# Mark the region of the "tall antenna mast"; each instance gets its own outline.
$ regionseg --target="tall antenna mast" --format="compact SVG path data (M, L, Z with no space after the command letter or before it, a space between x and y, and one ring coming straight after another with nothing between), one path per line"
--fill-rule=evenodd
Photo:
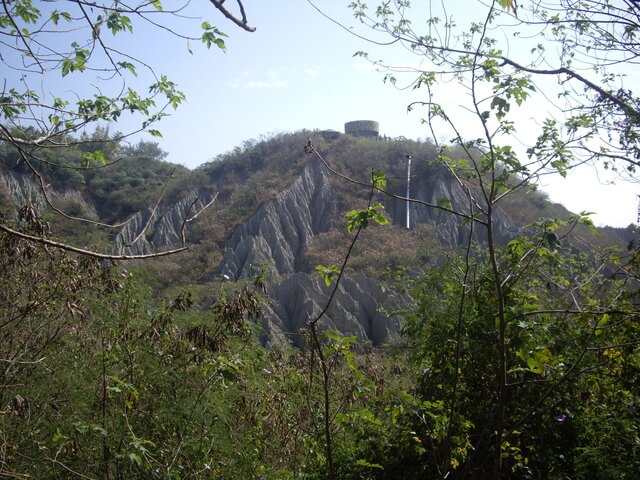
M406 204L406 228L410 230L410 200L409 202L410 194L410 184L411 166L412 154L403 154L408 160L407 178L406 199L407 197Z

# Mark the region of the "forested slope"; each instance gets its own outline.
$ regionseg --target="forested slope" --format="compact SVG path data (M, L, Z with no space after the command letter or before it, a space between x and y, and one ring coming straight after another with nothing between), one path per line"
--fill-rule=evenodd
M2 233L0 302L2 439L0 472L9 476L115 478L326 478L329 443L334 478L407 478L449 470L456 479L467 469L472 478L484 478L494 446L484 437L496 406L497 302L491 283L492 266L484 252L487 236L453 211L464 212L474 185L449 174L440 157L456 158L456 150L438 151L433 145L402 140L325 139L320 133L305 131L250 142L193 171L162 162L162 152L148 143L113 152L113 166L87 170L73 157L55 160L77 166L56 181L50 201L69 214L106 222L131 220L122 227L109 229L54 215L38 192L37 180L20 173L20 164L5 155L2 170L3 215L22 233L49 236L53 233L112 252L150 253L174 247L183 225L189 248L178 254L133 263L97 261ZM503 202L495 217L495 249L504 278L511 394L507 412L511 423L503 455L514 478L536 477L552 471L580 478L631 478L637 467L638 374L635 257L626 247L632 230L604 229L594 236L585 220L550 202L540 192L520 190ZM407 228L405 191L407 151L413 156L411 228ZM214 200L192 223L184 219ZM450 400L455 385L455 414Z

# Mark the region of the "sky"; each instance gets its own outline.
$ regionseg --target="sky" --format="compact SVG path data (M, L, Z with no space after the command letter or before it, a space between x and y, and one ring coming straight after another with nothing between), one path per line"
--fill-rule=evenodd
M172 69L171 76L187 94L187 103L160 125L164 138L161 145L170 152L168 159L192 167L210 160L218 154L231 150L246 140L276 133L308 129L332 129L343 131L345 122L360 119L379 120L383 134L394 137L402 135L413 138L424 133L417 115L407 115L406 107L409 96L395 91L383 83L381 75L375 73L367 62L353 58L353 53L368 46L322 16L304 0L284 2L246 2L249 22L257 28L255 33L244 32L227 23L221 23L219 27L228 33L226 54L218 51L200 52L195 56L175 54L180 66ZM351 22L351 15L346 2L333 1L331 12Z
M354 57L355 52L366 49L375 60L379 57L398 66L416 66L421 59L401 49L390 47L378 47L353 35L321 14L307 0L292 0L273 2L244 0L249 23L257 28L254 33L245 32L222 17L208 1L192 1L187 15L204 16L226 34L227 52L214 48L208 51L196 43L170 37L156 29L138 28L130 38L125 37L122 47L151 64L157 73L166 74L186 95L187 101L157 125L164 138L142 137L158 142L168 154L167 160L194 168L250 140L302 129L331 129L343 131L345 122L362 119L379 121L381 133L387 136L426 140L431 134L421 120L425 112L417 109L407 112L409 102L426 98L421 91L400 90L383 81L384 75L363 59ZM606 185L610 180L590 169L568 174L568 179L543 180L543 190L549 193L552 200L563 204L572 211L592 211L598 213L592 218L600 225L626 226L636 220L638 189L624 182ZM348 8L349 0L314 0L323 12L352 31L366 34ZM454 84L441 86L442 94L453 107L460 107L461 92ZM535 123L534 115L540 118L545 112L536 112L537 104L531 103L519 114L522 119ZM135 127L126 118L113 129L122 130ZM107 88L103 85L82 85L82 77L78 76L76 88ZM458 19L459 24L474 18L474 9L466 9L467 18ZM512 141L527 143L526 132L520 132ZM440 140L451 138L448 132L442 131ZM468 135L472 138L476 133L470 125ZM399 86L409 82L405 81L399 77ZM229 9L236 3L228 0ZM73 74L64 81L72 82Z

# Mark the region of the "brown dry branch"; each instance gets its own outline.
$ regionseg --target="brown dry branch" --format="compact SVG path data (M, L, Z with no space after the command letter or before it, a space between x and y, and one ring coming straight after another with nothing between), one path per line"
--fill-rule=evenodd
M240 10L241 18L239 18L228 10L227 8L223 6L225 0L210 0L213 5L227 18L235 24L241 28L249 32L253 32L257 29L249 25L248 24L246 13L243 4L241 0L236 0L237 3Z
M487 225L485 221L475 218L471 215L457 211L442 205L433 204L419 199L406 197L401 195L397 195L377 185L373 185L361 182L345 175L333 169L316 149L310 141L305 147L305 152L313 153L318 157L329 172L351 183L373 189L385 195L398 200L405 201L422 205L438 210L441 210L462 218L469 221L477 222L483 225Z

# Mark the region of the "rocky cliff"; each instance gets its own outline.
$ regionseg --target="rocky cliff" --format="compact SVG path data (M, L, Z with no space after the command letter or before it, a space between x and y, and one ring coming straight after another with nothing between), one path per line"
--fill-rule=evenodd
M159 211L154 211L149 208L138 212L129 220L116 237L113 251L118 254L140 255L182 246L182 230L186 227L185 222L199 212L213 199L213 195L207 191L194 190L172 206Z
M382 313L383 308L390 310L400 302L405 302L406 298L399 298L392 292L374 280L365 276L360 275L355 277L345 276L342 280L331 305L319 322L320 328L336 330L345 335L354 335L363 340L369 340L376 346L389 341L399 334L401 325L399 319ZM268 289L271 301L262 320L263 334L262 341L267 344L280 341L289 342L297 346L303 346L300 333L319 314L328 302L333 286L327 287L317 275L311 276L305 273L299 272L282 276Z
M237 280L250 275L254 267L265 264L275 275L286 275L296 272L305 246L311 238L334 227L337 213L336 196L320 163L312 161L290 187L283 191L273 200L263 205L245 222L238 226L226 245L224 258L217 272Z
M300 345L299 331L325 307L332 287L326 287L317 275L312 275L299 271L305 245L315 236L332 228L337 220L336 194L321 163L313 160L293 184L271 201L263 205L245 222L238 226L226 245L224 258L216 272L226 278L238 280L253 274L257 268L266 267L269 271L269 292L270 301L262 321L264 342L285 341ZM380 313L382 307L390 307L394 299L389 292L372 279L362 276L356 278L344 277L332 305L320 322L321 328L335 329L346 335L355 335L362 339L368 339L377 344L384 342L399 331L399 321Z
M457 212L470 213L468 195L453 176L441 168L432 168L422 171L413 178L411 185L411 197L433 205L438 205L445 200L451 209ZM453 215L443 210L431 208L419 203L411 203L409 207L411 227L417 224L430 224L434 226L438 239L449 248L454 248L467 243L470 230L469 223L462 217ZM497 243L505 243L513 238L518 231L518 227L512 223L502 209L498 207L494 214L494 230ZM406 226L406 202L397 200L392 202L386 207L393 219L393 224ZM484 229L476 228L474 232L474 241L486 241ZM397 195L405 196L405 190L400 190ZM475 200L479 201L481 195L476 195ZM476 214L478 209L473 209Z
M318 276L301 271L305 245L317 235L339 224L336 193L322 164L314 158L294 183L271 201L264 204L245 222L238 226L226 245L224 259L214 273L224 278L238 280L249 276L261 267L266 267L270 272L269 294L271 301L263 320L263 339L266 343L279 340L300 343L298 332L324 308L333 286L327 288ZM333 303L320 322L321 328L329 328L379 344L388 340L400 332L400 320L386 316L382 311L392 311L400 300L374 279L360 276L343 278ZM432 204L447 198L454 210L468 211L468 199L462 188L452 176L435 170L424 172L414 180L413 197ZM439 239L450 248L466 243L470 227L462 218L418 204L411 204L412 223L430 223L435 225ZM507 217L499 213L495 228L499 242L512 238L515 227L510 224ZM388 202L390 214L395 224L405 226L406 202L394 200Z
M239 280L249 277L259 269L267 269L269 302L262 320L262 338L265 343L285 341L301 345L299 333L326 305L333 286L327 287L316 273L309 273L305 260L305 248L315 237L334 228L344 228L338 203L339 194L322 163L313 156L294 181L272 199L263 203L243 222L236 226L224 245L220 264L211 272L202 272L204 281L216 278ZM400 331L400 321L381 312L394 310L398 303L408 300L399 298L374 279L361 275L343 277L333 302L320 323L321 328L336 329L346 335L354 335L377 344L387 341ZM201 187L192 191L175 203L156 210L145 209L135 214L115 237L114 253L130 255L143 254L180 246L185 221L203 208L213 197L213 192ZM452 176L439 169L426 169L412 179L412 197L435 205L445 198L455 210L468 211L468 200L464 191ZM468 236L469 226L461 219L444 212L418 204L411 204L411 223L433 223L437 235L443 244L453 247L463 244ZM44 208L45 203L37 184L27 176L19 176L0 171L0 189L18 205L30 202ZM397 227L405 227L406 202L384 198L389 216ZM496 229L498 240L508 240L516 229L505 216L498 215ZM73 198L95 212L91 201L78 191L67 190L55 193L61 198ZM401 183L397 183L398 193L403 194Z
M0 193L4 194L14 207L19 208L27 204L32 205L37 209L42 211L48 208L45 196L40 186L32 175L14 172L4 168L0 168ZM90 196L85 193L83 189L69 186L54 188L48 187L47 192L51 201L57 203L61 200L71 201L77 204L79 209L89 214L95 215L96 211L95 206Z

